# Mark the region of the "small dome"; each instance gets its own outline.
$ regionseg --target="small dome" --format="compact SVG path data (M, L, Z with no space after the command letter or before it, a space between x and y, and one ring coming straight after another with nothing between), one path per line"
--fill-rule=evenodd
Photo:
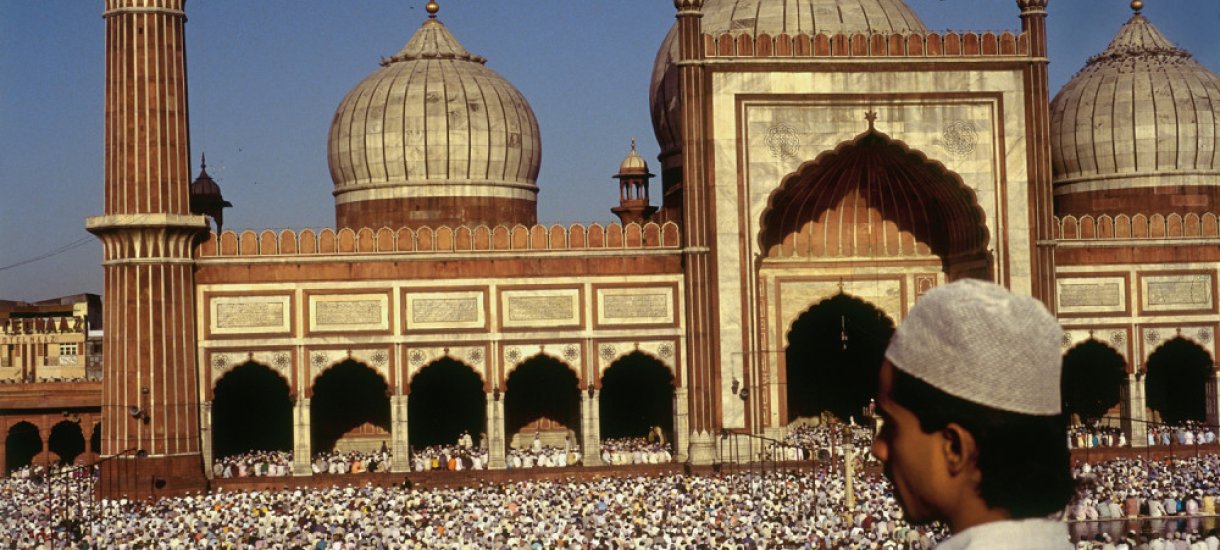
M193 197L221 197L222 195L220 187L210 176L206 171L206 159L201 161L201 170L198 176L190 185L190 195Z
M621 163L619 168L618 177L633 175L641 175L652 176L649 172L646 161L637 153L635 140L633 139L631 143L631 150Z
M534 224L536 217L536 180L542 156L538 122L528 102L512 84L485 66L485 59L468 52L433 15L429 17L401 51L381 63L382 67L354 87L341 102L332 121L328 145L328 158L334 189L338 226L354 227L480 224Z
M1175 46L1138 11L1119 31L1104 51L1088 60L1084 68L1063 87L1051 102L1051 145L1057 209L1061 214L1081 214L1100 211L1182 211L1194 208L1216 208L1217 192L1204 190L1201 186L1220 188L1220 102L1220 77L1199 64L1189 53ZM1195 188L1193 198L1164 191L1169 187L1180 189ZM1155 187L1163 189L1157 193L1149 192Z
M823 33L827 34L926 33L926 28L914 11L901 0L706 0L702 9L702 31L713 36L725 33L758 35L763 33L773 36L783 33L791 35ZM663 41L654 64L650 97L654 129L660 146L663 168L669 168L668 159L681 150L681 114L678 97L678 78L676 61L679 56L675 23Z

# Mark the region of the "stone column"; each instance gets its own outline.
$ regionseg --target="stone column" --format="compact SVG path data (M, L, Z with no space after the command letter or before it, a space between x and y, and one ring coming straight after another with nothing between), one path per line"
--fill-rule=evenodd
M673 445L674 455L679 462L687 462L690 458L688 446L690 440L688 414L688 389L684 386L675 388L674 402Z
M201 451L203 458L204 472L206 479L214 479L213 465L214 463L213 444L212 415L212 403L209 401L202 401L199 406L200 423Z
M1126 435L1132 447L1147 447L1146 407L1143 377L1129 375L1121 388L1120 410L1122 429Z
M505 456L504 409L503 396L497 391L489 395L486 401L486 411L488 438L488 470L502 470L506 468Z
M408 405L408 395L395 395L390 397L392 451L391 472L410 472L409 422Z
M293 412L294 420L294 456L292 469L294 476L307 476L312 475L311 462L311 426L310 409L311 399L303 397L298 397L295 403Z
M1206 421L1208 425L1215 426L1220 423L1220 376L1217 372L1213 370L1211 378L1207 383L1206 398Z
M580 392L581 400L582 439L581 443L582 449L582 465L587 466L598 466L603 464L600 455L600 390L593 389Z

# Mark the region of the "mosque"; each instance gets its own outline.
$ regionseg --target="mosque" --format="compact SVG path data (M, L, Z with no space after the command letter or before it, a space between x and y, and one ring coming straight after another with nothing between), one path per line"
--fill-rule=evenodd
M406 471L410 449L480 433L494 468L504 468L505 449L526 436L574 442L595 465L601 438L638 435L660 426L680 461L703 464L725 460L722 433L782 436L791 424L829 413L845 420L865 415L886 340L920 294L964 276L991 280L1043 301L1065 327L1065 403L1080 419L1120 416L1131 441L1141 444L1147 421L1219 421L1215 359L1220 229L1220 79L1159 32L1134 1L1132 18L1052 100L1047 81L1046 0L1016 0L1012 31L931 33L903 0L675 0L675 24L660 43L652 78L651 111L660 151L656 175L632 147L619 168L619 224L536 225L541 132L528 100L439 19L437 3L406 45L350 91L333 114L327 149L337 215L334 229L224 232L222 191L203 169L191 182L184 49L185 0L106 0L106 145L104 213L86 221L105 246L105 325L99 454L110 459L99 485L118 494L179 493L207 486L212 458L253 449L294 450L294 474L307 476L313 451L387 446L396 471ZM123 474L139 454L141 479ZM659 179L657 205L648 190Z

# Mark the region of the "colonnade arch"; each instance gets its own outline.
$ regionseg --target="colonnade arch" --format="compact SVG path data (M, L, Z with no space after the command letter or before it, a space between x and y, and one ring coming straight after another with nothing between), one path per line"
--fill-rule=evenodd
M826 411L843 421L853 418L858 420L876 392L877 381L886 346L894 330L894 322L882 311L868 302L841 292L812 306L794 321L788 334L785 358L787 423L802 417L815 417Z
M508 375L504 400L506 440L511 442L515 434L529 428L554 432L560 428L580 433L580 381L576 373L564 362L545 354L538 354L523 361Z
M1081 422L1090 423L1105 416L1110 410L1121 404L1123 386L1127 379L1126 361L1118 352L1106 344L1094 339L1089 339L1073 347L1064 355L1061 383L1061 396L1065 414L1072 415Z
M1212 383L1215 367L1211 355L1199 345L1181 337L1176 337L1159 346L1148 358L1145 385L1147 407L1156 412L1162 422L1170 424L1179 424L1186 421L1207 422L1207 411L1208 385Z
M290 451L293 445L292 418L293 400L288 381L272 369L251 360L228 371L215 384L211 411L213 453L216 458L254 451Z
M345 360L327 369L317 377L312 387L310 418L310 439L313 452L334 450L337 445L355 448L375 448L388 443L391 426L390 393L387 381L375 370L355 360Z
M5 455L6 475L14 470L30 465L35 457L44 450L40 430L33 423L22 421L10 427L6 435L5 446Z
M667 366L655 357L636 351L619 358L601 375L599 410L600 434L602 438L647 437L654 427L659 427L668 441L673 441L675 387L673 374Z
M51 428L47 443L47 450L56 455L61 463L71 464L82 454L86 451L85 439L78 418L76 422L65 420L56 424Z
M452 358L444 357L425 366L410 380L410 398L408 404L408 417L416 421L409 423L409 441L413 447L418 448L435 445L453 445L463 432L469 433L476 444L487 431L486 407L487 399L483 380L475 370L468 365Z

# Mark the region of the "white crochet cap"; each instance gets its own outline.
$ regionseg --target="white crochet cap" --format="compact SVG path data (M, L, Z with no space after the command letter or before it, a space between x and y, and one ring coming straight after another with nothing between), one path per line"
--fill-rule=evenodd
M892 336L885 355L896 368L949 394L990 408L1033 415L1052 415L1061 413L1061 345L1063 333L1057 321L1040 302L1030 296L1019 296L996 284L973 279L965 279L935 288L920 298Z

